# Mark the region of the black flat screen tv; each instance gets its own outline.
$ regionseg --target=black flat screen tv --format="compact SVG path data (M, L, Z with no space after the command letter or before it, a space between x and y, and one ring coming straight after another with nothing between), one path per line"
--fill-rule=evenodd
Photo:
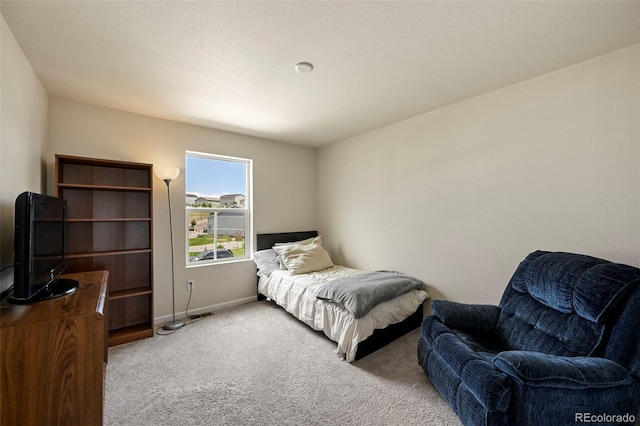
M24 192L17 197L15 203L14 258L14 282L13 295L8 298L9 303L26 304L54 298L73 293L78 287L77 281L58 278L67 266L66 252L67 246L67 204L66 200L32 192Z

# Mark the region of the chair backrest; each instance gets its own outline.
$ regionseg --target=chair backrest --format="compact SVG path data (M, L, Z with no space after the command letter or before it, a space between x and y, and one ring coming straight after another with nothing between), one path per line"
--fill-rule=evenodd
M566 356L607 356L616 361L629 352L622 348L613 350L608 347L609 341L618 346L637 344L623 339L627 332L621 327L615 328L618 322L630 321L633 315L639 315L640 306L627 307L628 301L634 300L637 305L639 296L629 299L637 294L640 283L640 269L584 255L560 252L537 251L530 254L520 263L504 293L500 305L502 309L497 326L497 331L505 346L517 350L527 350ZM636 360L626 359L627 367ZM637 332L640 337L640 327Z

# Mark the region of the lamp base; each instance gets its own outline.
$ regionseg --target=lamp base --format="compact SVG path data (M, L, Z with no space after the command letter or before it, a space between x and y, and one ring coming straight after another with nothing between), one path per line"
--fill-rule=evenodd
M182 321L174 321L164 324L162 328L165 330L175 330L180 328L184 326L186 324Z

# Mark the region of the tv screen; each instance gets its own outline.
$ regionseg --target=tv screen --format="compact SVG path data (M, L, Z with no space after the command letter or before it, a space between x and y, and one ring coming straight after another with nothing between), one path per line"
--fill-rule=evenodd
M66 267L66 244L67 230L66 221L67 205L66 200L32 192L24 192L16 198L15 207L14 260L15 266L13 295L8 301L15 303L30 303L40 300L49 299L73 292L77 287L77 283L66 280L56 280Z

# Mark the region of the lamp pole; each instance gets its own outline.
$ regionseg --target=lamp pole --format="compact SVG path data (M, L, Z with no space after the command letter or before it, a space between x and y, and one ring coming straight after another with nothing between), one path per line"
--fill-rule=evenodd
M154 173L167 184L168 203L169 211L170 233L171 260L172 305L172 321L165 324L161 327L165 330L177 330L186 324L182 321L176 320L175 313L175 276L174 253L173 231L172 210L170 186L171 182L176 179L181 169L175 168L154 168Z
M170 231L171 259L172 279L172 322L166 323L163 327L164 330L174 330L180 328L185 325L183 321L177 321L175 315L175 277L174 254L173 229L171 200L170 187L171 179L164 179L167 186L169 211Z

